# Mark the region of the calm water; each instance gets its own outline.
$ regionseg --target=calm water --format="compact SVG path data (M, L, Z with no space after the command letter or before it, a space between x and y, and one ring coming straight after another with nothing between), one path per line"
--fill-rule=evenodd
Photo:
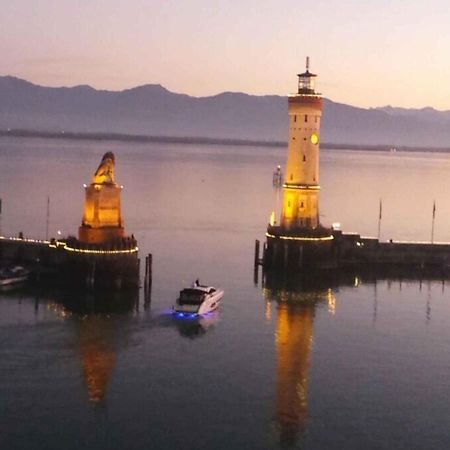
M440 281L370 280L351 277L341 283L322 283L310 290L295 280L254 285L252 264L254 240L263 238L269 214L278 201L271 185L272 170L285 159L285 149L269 148L76 142L16 139L0 139L0 196L3 200L2 233L45 237L47 194L50 198L50 233L75 234L82 217L83 183L88 183L104 152L115 151L117 181L125 186L122 199L126 229L138 238L142 255L154 254L153 302L145 306L141 297L131 308L94 314L96 300L68 293L19 291L0 293L0 445L2 449L76 449L83 448L172 449L291 448L314 449L445 449L449 443L450 355L450 287ZM376 236L379 198L383 198L382 238L430 240L433 199L436 203L435 239L450 241L450 176L450 156L439 154L323 151L321 157L321 214L323 223L341 222L343 229ZM196 278L224 287L226 294L220 311L200 321L173 320L168 313L180 288ZM89 305L84 311L66 306L69 302Z

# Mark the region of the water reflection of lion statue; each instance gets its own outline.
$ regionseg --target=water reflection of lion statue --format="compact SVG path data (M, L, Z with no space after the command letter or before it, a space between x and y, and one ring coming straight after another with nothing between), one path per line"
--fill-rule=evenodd
M115 166L115 158L113 152L108 152L104 154L104 155L99 166L96 171L93 178L93 184L115 184L114 170Z

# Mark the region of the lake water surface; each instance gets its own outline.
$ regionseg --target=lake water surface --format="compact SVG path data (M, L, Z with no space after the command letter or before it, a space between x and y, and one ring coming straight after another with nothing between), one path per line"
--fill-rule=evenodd
M314 283L314 289L297 280L269 280L265 285L253 283L253 240L263 238L270 212L277 207L277 194L271 186L273 168L285 161L286 149L274 148L125 143L3 138L0 142L0 196L2 200L1 234L45 237L47 195L50 199L50 235L76 234L81 219L84 194L83 183L88 183L105 151L116 152L116 180L124 186L122 201L126 230L138 239L141 257L151 252L154 258L152 301L148 306L142 299L114 298L130 307L96 313L95 298L77 298L78 294L25 289L0 293L0 447L6 449L264 449L291 448L314 449L445 449L449 447L450 401L450 286L441 280L367 280L357 276L338 281ZM435 241L450 241L450 156L445 154L395 153L324 150L321 155L321 221L327 225L339 221L344 230L377 236L380 198L383 203L381 239L430 240L433 200L436 204ZM220 311L200 320L174 320L169 313L179 290L197 278L226 289ZM79 303L93 307L77 308Z

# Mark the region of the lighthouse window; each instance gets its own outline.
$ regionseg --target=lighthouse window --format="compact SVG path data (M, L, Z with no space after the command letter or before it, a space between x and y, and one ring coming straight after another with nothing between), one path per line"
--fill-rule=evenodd
M290 181L294 180L293 179L293 175L291 173L290 175Z
M305 117L304 121L307 122L308 122L308 115L305 115Z
M297 117L298 116L294 115L294 122L296 122Z
M319 122L318 121L318 116L315 116L315 123Z
M304 203L302 202L301 201L300 208L304 208Z
M303 155L303 162L306 162L306 157L307 156Z

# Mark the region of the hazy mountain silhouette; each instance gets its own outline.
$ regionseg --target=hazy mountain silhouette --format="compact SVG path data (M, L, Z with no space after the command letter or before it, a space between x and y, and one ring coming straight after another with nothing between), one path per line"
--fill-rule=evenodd
M208 97L195 97L171 92L160 85L146 85L121 91L96 90L88 86L53 88L38 86L15 77L5 76L0 78L0 129L22 129L42 131L105 132L130 134L222 138L283 141L287 139L287 97L270 95L258 96L228 92ZM450 145L450 111L441 112L431 108L411 109L388 107L370 109L358 108L325 99L322 133L322 142L373 145L381 144L392 146L431 146L442 147Z

